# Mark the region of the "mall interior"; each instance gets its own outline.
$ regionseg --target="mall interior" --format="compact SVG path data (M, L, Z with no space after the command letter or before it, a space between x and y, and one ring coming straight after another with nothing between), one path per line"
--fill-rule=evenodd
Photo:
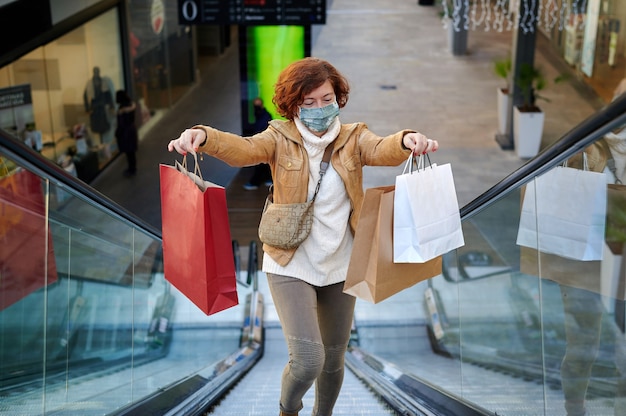
M268 188L245 189L255 167L234 167L208 156L190 164L226 196L229 239L198 265L197 275L211 275L219 262L230 272L231 292L228 298L212 295L215 284L203 284L193 293L165 273L160 175L179 160L165 146L186 128L200 123L245 136L250 134L254 119L253 100L260 96L273 118L281 118L271 102L276 75L289 63L308 55L327 59L347 74L351 83L350 104L341 110L342 122L363 121L381 136L412 126L441 143L431 161L453 166L464 245L441 255L441 272L382 300L357 299L343 384L333 415L556 416L626 415L626 262L622 261L626 238L625 145L626 80L626 2L615 0L369 0L81 0L0 0L0 271L0 415L279 415L280 379L289 354L261 263L264 255L257 231ZM131 96L138 139L135 172L117 137L120 90ZM393 185L402 167L364 167L364 189ZM537 139L531 143L531 130L522 130L518 106L530 100L543 110ZM544 218L537 213L549 197L560 205ZM302 415L313 411L315 386L304 397ZM574 176L564 185L553 178L563 170L590 177ZM211 300L222 305L213 310L205 305Z

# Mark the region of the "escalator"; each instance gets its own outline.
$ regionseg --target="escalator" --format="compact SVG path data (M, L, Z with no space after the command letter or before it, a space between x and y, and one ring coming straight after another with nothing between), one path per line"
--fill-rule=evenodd
M263 295L258 289L256 246L253 242L246 248L233 241L240 305L212 317L205 317L164 278L160 232L121 208L115 203L24 146L7 132L0 132L3 173L0 179L3 228L2 287L0 373L0 413L8 415L29 414L112 414L198 414L220 407L225 410L232 395L225 396L237 382L239 389L257 375L272 378L277 389L285 355L280 329L276 326L268 329L269 341L263 326ZM351 374L346 380L346 388L354 392L344 407L354 410L356 403L364 409L380 408L383 415L396 413ZM274 403L268 399L261 414L273 413ZM246 401L234 398L238 407Z
M202 390L204 397L218 395L262 356L260 340L241 335L246 330L244 313L257 311L243 303L214 321L197 312L191 303L166 281L163 274L161 232L121 208L115 203L30 149L3 130L0 134L0 240L0 414L138 414L150 406L161 408L177 406ZM244 277L240 272L240 299L257 300L258 296Z
M267 303L258 270L257 247L235 247L241 305L212 317L202 316L163 276L160 232L17 141L10 134L0 130L0 139L3 239L0 368L0 414L260 414L276 414L280 376L286 351L278 325L266 325L263 318ZM344 414L463 415L511 414L523 408L532 414L559 415L558 357L562 355L563 341L558 325L559 315L548 307L556 301L548 283L521 273L514 233L519 219L520 187L560 163L616 127L626 123L626 98L621 98L588 119L548 149L461 209L466 245L445 258L444 274L419 284L384 302L384 307L357 302L352 341L348 350L346 380L334 414ZM592 394L606 400L612 382L598 361ZM305 407L312 403L312 389L305 398ZM620 314L614 303L608 306L612 314ZM522 405L514 398L529 397ZM611 354L603 349L600 359Z

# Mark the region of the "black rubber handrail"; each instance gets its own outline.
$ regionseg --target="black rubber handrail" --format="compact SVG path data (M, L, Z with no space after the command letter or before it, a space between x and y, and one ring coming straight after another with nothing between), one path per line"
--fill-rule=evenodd
M60 183L64 186L83 196L101 206L114 215L130 223L158 240L162 239L161 231L156 228L135 215L79 179L73 176L57 165L53 162L45 158L24 144L7 131L0 128L0 153L6 156L22 166L32 171L41 177L48 178L53 182Z
M547 171L583 149L610 131L626 124L626 93L592 115L568 132L564 136L521 167L506 177L491 188L460 209L461 219L469 218L506 195L511 191L535 177Z

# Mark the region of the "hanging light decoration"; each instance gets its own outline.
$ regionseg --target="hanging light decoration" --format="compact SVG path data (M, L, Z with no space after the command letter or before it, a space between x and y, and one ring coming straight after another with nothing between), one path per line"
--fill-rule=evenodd
M581 18L587 7L587 0L562 1L560 6L558 0L473 0L442 0L444 28L451 24L455 31L466 30L478 30L482 28L484 31L495 30L499 32L506 30L511 30L517 27L525 33L533 32L537 26L549 31L557 27L560 32L569 24L580 25L577 29L582 29L585 20Z

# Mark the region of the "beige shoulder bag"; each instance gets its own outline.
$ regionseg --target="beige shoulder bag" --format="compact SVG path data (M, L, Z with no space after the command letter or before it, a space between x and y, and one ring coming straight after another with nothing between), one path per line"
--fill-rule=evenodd
M326 148L320 167L320 176L313 196L311 200L304 203L282 204L273 204L273 190L271 186L267 197L260 222L258 231L259 237L262 242L271 246L286 249L290 249L298 247L308 236L312 227L313 217L313 205L319 190L322 179L329 165L334 143L333 141Z

